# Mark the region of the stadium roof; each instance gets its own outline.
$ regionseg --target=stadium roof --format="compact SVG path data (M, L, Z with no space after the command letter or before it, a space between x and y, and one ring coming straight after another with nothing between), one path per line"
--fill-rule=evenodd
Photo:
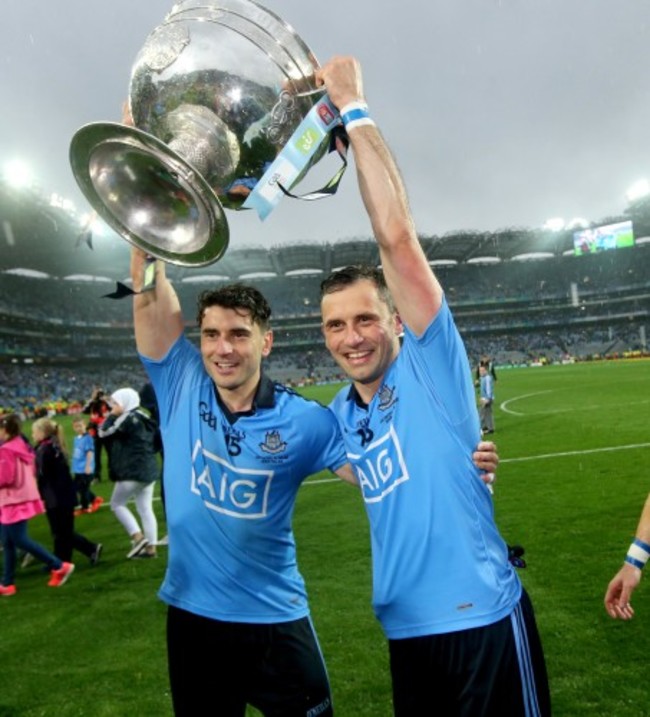
M0 183L0 271L27 270L59 278L94 277L123 280L129 275L129 248L126 242L114 234L94 234L89 245L79 218L69 210L52 204L33 190L17 189ZM213 275L232 279L324 272L353 263L379 264L377 248L371 238L337 241L324 244L301 244L229 250L218 263L199 269L174 269L172 275L191 279L192 274ZM512 228L496 232L458 231L440 237L428 236L421 237L426 256L432 265L507 261L523 255L540 256L560 256L572 248L572 231L555 232L543 229Z

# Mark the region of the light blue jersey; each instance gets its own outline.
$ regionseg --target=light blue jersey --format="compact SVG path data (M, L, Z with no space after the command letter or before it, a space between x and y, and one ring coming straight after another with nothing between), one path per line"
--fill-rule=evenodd
M510 614L520 598L521 584L508 560L507 547L495 527L491 497L471 459L480 436L473 385L466 352L445 301L437 317L419 339L407 328L401 352L385 374L382 384L368 407L363 407L353 387L341 390L330 405L342 428L348 456L360 481L370 524L373 561L373 606L388 638L395 639L450 632L488 625Z
M347 462L336 420L327 409L263 377L255 399L255 409L230 420L218 402L214 383L206 372L198 350L184 337L180 337L163 360L154 361L141 357L156 392L165 451L164 466L165 503L169 538L169 557L167 571L159 596L168 604L208 618L234 622L271 623L298 619L309 614L304 581L298 570L291 520L297 491L306 476L326 468L336 470Z
M72 457L71 462L71 469L73 474L86 474L86 463L88 451L92 453L92 458L90 464L90 469L89 474L94 474L95 468L95 461L94 442L92 437L89 433L80 434L74 436Z
M489 374L485 374L480 377L480 397L483 399L490 400L490 401L494 400L493 379Z

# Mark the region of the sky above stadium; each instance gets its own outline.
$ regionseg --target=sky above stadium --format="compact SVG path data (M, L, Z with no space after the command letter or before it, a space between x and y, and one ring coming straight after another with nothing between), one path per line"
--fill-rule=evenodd
M322 63L335 54L355 54L362 63L369 109L393 149L407 185L418 230L423 234L440 234L461 229L494 230L513 226L540 227L551 217L599 219L620 213L626 206L626 192L637 180L650 175L650 103L647 70L650 65L650 29L646 4L637 0L407 0L390 4L381 0L317 3L306 0L267 0L266 6L292 25ZM80 209L88 207L69 169L68 150L71 136L85 122L120 119L120 106L127 95L131 65L148 34L161 22L173 4L167 0L5 0L0 25L0 78L3 99L0 114L0 172L12 159L25 161L45 191L71 198ZM232 247L344 239L369 235L369 223L361 207L354 177L349 171L336 197L312 204L285 200L263 224L252 213L228 212ZM314 190L321 176L318 166L301 187Z

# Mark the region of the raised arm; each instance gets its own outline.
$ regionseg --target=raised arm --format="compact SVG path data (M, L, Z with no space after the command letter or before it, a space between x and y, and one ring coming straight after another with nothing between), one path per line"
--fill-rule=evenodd
M402 320L417 334L422 333L441 307L442 290L429 265L417 237L410 211L404 184L392 155L382 136L374 124L363 124L349 129L350 143L353 151L361 194L378 244L385 278ZM353 57L335 57L317 72L317 82L324 84L332 101L340 111L353 102L365 103L360 66Z
M643 566L650 556L650 496L648 494L635 535L635 539L628 550L623 566L610 582L607 588L604 601L607 612L614 619L618 618L628 620L634 616L634 611L630 603L631 595L640 582Z
M183 321L179 299L165 273L165 264L161 261L156 261L155 269L156 273L155 288L135 295L133 304L136 345L139 353L154 360L163 358L183 331ZM131 273L134 291L140 291L143 281L146 256L142 250L133 247L131 257Z

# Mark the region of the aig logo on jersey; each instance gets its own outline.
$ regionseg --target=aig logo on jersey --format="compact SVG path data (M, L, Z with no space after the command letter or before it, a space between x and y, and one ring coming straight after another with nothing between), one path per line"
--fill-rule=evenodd
M266 517L268 509L268 498L274 471L244 469L235 467L222 458L205 449L200 441L196 442L192 458L192 475L191 490L202 497L206 507L217 512L244 519L256 519Z
M364 498L367 503L379 502L399 485L409 479L409 475L398 438L392 425L386 434L369 444L362 455L354 455L349 453L348 457L353 465L361 486Z

